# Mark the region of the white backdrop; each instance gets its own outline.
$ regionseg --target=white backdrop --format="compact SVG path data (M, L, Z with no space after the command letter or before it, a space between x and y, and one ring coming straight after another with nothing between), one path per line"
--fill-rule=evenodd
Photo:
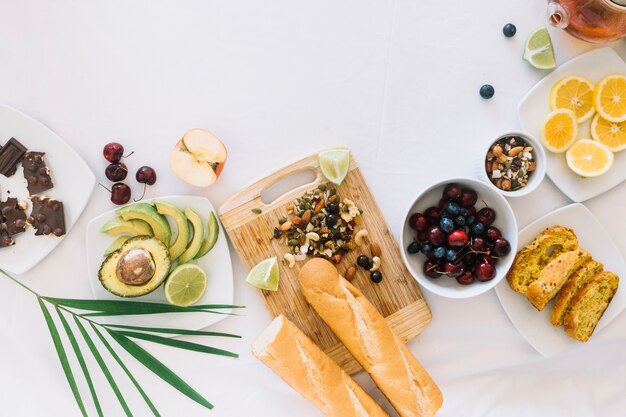
M184 193L208 196L216 206L250 181L299 156L340 142L352 148L394 233L398 236L405 208L428 183L450 176L472 176L476 151L502 132L517 129L516 105L530 87L547 73L532 68L520 59L526 34L545 23L545 0L417 1L398 0L292 1L158 1L0 0L0 100L41 120L71 144L90 165L100 181L105 181L101 147L112 139L137 152L129 162L135 169L144 163L156 167L159 177L148 196ZM445 400L440 416L622 416L626 414L626 320L624 313L587 345L546 361L529 346L508 320L493 291L471 300L449 300L425 293L434 314L431 326L409 346L441 386ZM163 416L276 417L316 417L322 415L249 354L249 344L271 320L254 289L244 283L246 272L233 251L236 302L248 306L243 316L226 319L214 329L242 334L244 339L219 345L242 353L238 361L154 346L148 348L217 406L209 413L133 363L131 367ZM0 416L79 416L34 297L7 280L0 280ZM84 233L87 220L111 207L106 191L96 188L92 200L75 228L51 256L26 275L23 281L45 294L69 297L90 297L86 273ZM221 179L209 190L194 189L175 178L168 166L169 151L177 139L190 127L205 127L223 139L230 155ZM626 183L587 203L626 255ZM520 226L569 202L547 179L533 195L512 201ZM559 64L593 47L550 28ZM107 415L122 416L122 411L102 378L96 378ZM486 102L478 96L479 86L487 82L495 85L496 97ZM149 415L140 398L132 393L130 403L137 416ZM385 401L365 374L356 377L379 401ZM507 21L517 24L518 35L509 40L500 31ZM626 50L623 41L613 46L624 57Z

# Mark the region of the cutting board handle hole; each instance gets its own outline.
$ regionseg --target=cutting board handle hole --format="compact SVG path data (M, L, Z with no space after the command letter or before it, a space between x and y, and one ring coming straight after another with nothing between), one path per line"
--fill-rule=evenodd
M260 197L262 203L266 205L272 204L274 202L282 196L291 191L304 185L311 184L317 180L317 173L312 169L307 169L289 175L280 179L261 192Z

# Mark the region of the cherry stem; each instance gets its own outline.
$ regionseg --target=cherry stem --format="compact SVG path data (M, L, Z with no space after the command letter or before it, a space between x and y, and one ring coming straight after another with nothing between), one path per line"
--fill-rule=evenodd
M101 183L98 183L99 185L110 193L112 193L112 190L108 188Z
M134 202L136 202L140 201L144 198L146 189L146 185L148 184L144 183L144 187L143 192L140 198L138 199L134 199L133 197Z
M131 151L129 154L121 156L123 157L121 158L127 158L134 154L134 151Z

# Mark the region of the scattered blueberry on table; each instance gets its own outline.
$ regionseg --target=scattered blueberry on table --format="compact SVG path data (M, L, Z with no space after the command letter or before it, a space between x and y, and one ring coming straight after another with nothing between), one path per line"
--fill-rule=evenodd
M503 28L503 33L505 37L509 38L513 37L516 33L516 27L515 25L511 23L507 23Z
M495 90L493 86L489 84L486 84L480 87L480 94L483 99L490 99L494 96L495 92Z

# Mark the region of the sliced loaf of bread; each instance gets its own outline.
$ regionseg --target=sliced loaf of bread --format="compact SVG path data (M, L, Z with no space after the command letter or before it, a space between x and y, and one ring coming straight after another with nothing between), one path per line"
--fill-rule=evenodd
M571 275L575 272L586 262L591 259L591 255L581 247L575 250L563 253L546 265L542 270L538 278L529 285L527 289L526 295L530 302L537 310L542 311L548 303L558 292Z
M571 302L571 307L569 313L565 316L564 323L564 327L567 334L573 338L583 342L588 341L601 318L616 292L619 285L619 277L613 273L604 271L594 277L577 292Z
M554 326L562 326L564 317L569 313L571 301L575 294L592 278L603 271L603 265L595 260L589 260L581 266L581 268L574 272L566 282L556 296L554 306L551 313L550 320Z
M528 245L519 251L513 264L507 275L507 280L512 289L520 293L525 294L529 285L537 279L545 266L562 253L572 251L578 247L578 240L573 230L562 226L554 226L548 228L543 231Z

